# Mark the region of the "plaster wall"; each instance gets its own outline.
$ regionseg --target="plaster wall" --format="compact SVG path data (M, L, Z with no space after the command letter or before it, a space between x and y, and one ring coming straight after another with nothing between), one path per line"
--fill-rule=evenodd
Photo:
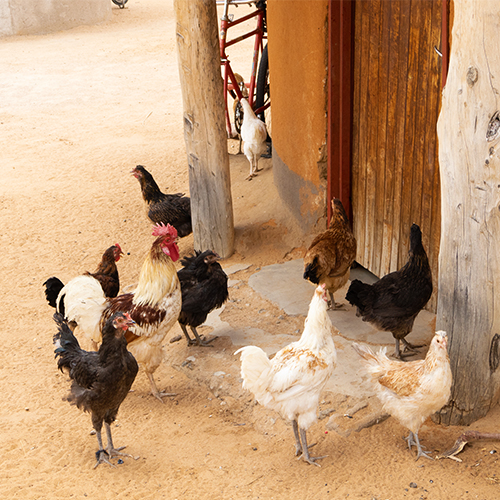
M109 19L111 15L111 0L0 0L0 36L13 35L27 35L40 34L72 28L77 26L101 23Z
M273 165L275 183L280 196L297 219L304 223L306 232L321 219L323 225L326 211L327 74L328 36L328 0L267 0L268 44L271 89L272 115Z

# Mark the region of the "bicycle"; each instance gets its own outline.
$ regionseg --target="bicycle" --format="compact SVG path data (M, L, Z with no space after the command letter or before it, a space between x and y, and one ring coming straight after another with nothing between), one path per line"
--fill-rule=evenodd
M270 95L269 70L267 44L264 46L263 40L267 39L266 14L266 0L221 0L216 3L224 6L223 15L221 19L220 38L220 52L221 64L224 68L224 92L226 125L229 137L233 137L228 106L228 95L237 100L234 110L234 122L236 133L240 133L243 116L240 100L246 97L258 117L265 123L265 111L270 108ZM250 82L245 83L240 75L234 73L226 52L226 48L253 36L255 36ZM230 28L238 25L253 18L257 18L256 28L231 40L227 40L227 33ZM255 3L256 10L236 20L233 15L228 15L229 5L237 6L244 4L251 5ZM260 53L260 60L257 72L257 64Z
M119 6L120 9L123 9L128 0L112 0L112 1L115 5Z

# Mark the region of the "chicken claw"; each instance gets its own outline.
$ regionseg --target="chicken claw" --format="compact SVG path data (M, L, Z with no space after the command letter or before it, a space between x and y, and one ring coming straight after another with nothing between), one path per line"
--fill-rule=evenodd
M171 396L176 396L176 393L170 393L160 392L157 387L152 374L148 372L147 374L150 381L152 395L156 397L159 401L163 403L162 397L166 397Z
M314 443L310 445L307 445L307 441L306 432L303 428L299 430L297 421L295 420L292 422L295 439L296 439L295 454L299 459L304 459L307 463L321 467L316 461L327 457L327 455L318 457L311 457L309 454L309 449L316 445L318 443Z
M105 463L111 466L112 467L117 467L109 461L107 457L108 456L109 456L107 451L103 449L101 449L96 452L96 458L97 460L93 468L97 468L101 463Z
M422 456L432 460L434 459L432 457L428 455L428 453L423 451L423 447L420 444L418 437L418 433L414 433L410 431L409 437L405 438L408 443L408 446L411 452L411 446L414 445L417 447L417 455L416 460L417 460Z

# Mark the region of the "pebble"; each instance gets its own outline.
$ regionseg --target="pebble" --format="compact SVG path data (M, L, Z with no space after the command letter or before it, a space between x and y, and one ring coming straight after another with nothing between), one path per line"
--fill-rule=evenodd
M411 482L409 486L411 487L409 488L417 488L417 484L413 482Z

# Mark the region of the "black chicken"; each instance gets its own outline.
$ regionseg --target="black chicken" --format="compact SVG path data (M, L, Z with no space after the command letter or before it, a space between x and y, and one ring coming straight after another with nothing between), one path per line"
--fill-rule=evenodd
M188 235L192 232L192 228L190 198L180 193L174 194L166 194L161 192L152 175L141 165L137 165L131 172L140 182L141 189L143 198L147 205L147 214L150 220L154 223L158 223L169 224L176 228L179 237L184 237Z
M409 260L400 270L390 273L371 285L363 283L358 280L353 280L347 292L346 299L353 305L357 307L357 315L362 317L363 321L369 322L381 330L391 332L396 341L395 357L401 359L399 340L403 342L406 349L413 350L419 346L413 346L405 338L412 330L415 318L431 298L433 288L431 270L425 250L422 244L422 234L418 224L413 224L411 228L410 241Z
M123 252L119 244L118 243L108 248L104 253L97 269L94 273L87 272L83 275L94 277L100 284L106 297L112 298L117 296L120 288L118 269L116 264L119 260ZM59 300L59 305L57 304L60 292L65 287L60 279L56 277L49 277L43 284L45 287L45 295L49 305L57 309L64 316L65 312L64 295Z
M197 251L192 256L183 258L181 262L184 267L177 272L181 286L182 296L182 308L178 320L189 345L195 344L199 346L210 346L209 342L213 341L216 337L208 341L202 340L197 332L196 328L206 320L208 314L214 309L222 306L228 297L227 276L217 261L220 257L214 251L208 250L204 252ZM188 324L197 339L191 339L186 328Z
M65 398L71 403L91 414L92 423L97 435L99 449L96 453L97 461L94 468L101 463L113 464L107 459L116 456L132 456L119 451L125 447L115 449L112 440L110 424L114 422L119 408L129 391L134 381L138 371L138 365L134 357L127 349L127 344L124 335L128 328L135 323L127 313L117 312L106 322L102 330L102 343L98 352L88 352L81 349L77 340L62 315L58 313L54 314L54 319L58 327L58 333L54 336L55 354L58 358L58 368L62 371L67 369L72 380L71 393ZM101 435L103 420L107 436L107 447L104 451Z

